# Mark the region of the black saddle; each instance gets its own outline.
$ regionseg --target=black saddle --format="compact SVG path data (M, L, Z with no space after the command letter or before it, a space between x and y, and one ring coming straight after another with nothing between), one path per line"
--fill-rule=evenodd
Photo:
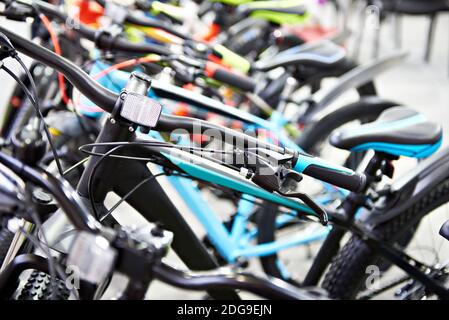
M393 107L383 112L375 122L362 125L358 128L338 130L331 135L330 140L331 144L339 148L355 151L362 151L370 149L387 153L399 156L405 156L419 158L428 157L438 149L442 141L442 130L441 126L433 122L428 121L422 114L408 107Z
M285 67L291 65L309 65L321 68L328 68L336 66L345 60L346 56L346 50L343 48L328 40L322 41L315 44L309 44L297 46L286 50L279 53L275 56L268 59L261 60L256 63L253 68L262 71L268 71L280 67Z

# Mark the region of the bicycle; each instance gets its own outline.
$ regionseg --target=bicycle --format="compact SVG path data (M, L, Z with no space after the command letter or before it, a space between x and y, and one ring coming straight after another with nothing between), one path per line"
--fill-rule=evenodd
M44 244L21 228L23 233L47 254L47 258L34 254L22 254L15 257L0 273L0 299L10 299L16 290L18 277L25 271L30 269L53 275L49 279L49 288L40 292L34 287L25 287L18 296L24 299L33 299L38 293L48 298L67 297L57 292L63 287L69 282L62 265L76 268L80 283L79 290L72 289L71 295L75 298L84 299L93 297L86 294L86 288L102 283L116 271L128 277L128 284L118 299L123 300L131 300L143 299L152 281L156 279L177 287L193 290L199 290L236 288L254 293L266 298L279 299L326 299L320 291L298 289L285 283L259 278L249 274L219 271L212 274L183 272L161 262L170 245L173 234L155 225L151 225L144 229L132 230L124 228L112 230L100 225L88 212L80 198L74 195L74 191L68 184L46 172L27 165L0 151L0 180L8 181L8 185L2 185L1 192L2 203L8 206L2 206L2 218L33 221L39 226L39 213L32 210L36 203L29 203L31 188L23 189L24 185L43 188L53 196L61 206L68 218L76 228L76 236L64 263L53 258ZM61 278L62 284L56 282L56 274ZM101 298L102 292L98 291L95 299ZM36 272L37 283L43 282ZM94 269L100 264L103 272ZM15 211L11 211L11 205L15 205Z
M251 256L255 254L266 254L266 251L254 250L253 248L249 248L245 251L243 251L238 247L223 246L227 243L231 243L234 241L229 241L231 239L226 235L228 231L222 227L220 222L215 219L212 223L211 220L212 218L207 217L211 215L206 211L207 208L204 203L199 201L197 196L197 208L201 208L204 210L196 210L204 217L203 221L211 226L209 229L212 230L216 230L219 228L220 232L216 234L214 243L224 244L221 247L220 253L226 257L228 261L234 261L236 257L247 256ZM297 243L306 243L310 241L306 238L293 241L287 245L291 246ZM325 229L323 232L320 232L315 236L310 239L322 238L327 232ZM246 235L245 234L246 242L255 237L254 233L250 234ZM235 116L236 112L235 111L230 111L226 114ZM197 101L201 100L195 97L191 94L189 94L189 97L194 97L190 101L194 99ZM177 189L185 189L186 184L184 183ZM240 230L234 234L241 235L244 229L240 229ZM379 111L373 109L371 110L374 114L378 114ZM225 109L224 107L220 106L220 108L222 115ZM201 101L203 107L208 105L203 100ZM346 86L344 81L343 86L337 87L341 92L341 88ZM239 219L243 222L249 218L247 216L242 219ZM333 93L326 97L332 96L330 97L335 98L336 95ZM280 247L283 248L286 244L280 244ZM157 87L157 83L153 83L153 87ZM238 212L246 216L245 212ZM185 96L188 94L184 91L183 94ZM325 99L325 101L329 102L329 98ZM296 148L298 148L293 144L289 144ZM193 197L192 192L188 196ZM228 241L225 242L220 240L224 239ZM269 249L271 250L267 252L273 252L273 249ZM322 136L324 131L319 134ZM222 234L221 238L217 235ZM213 227L211 227L215 225L219 227ZM240 119L245 117L240 116ZM379 107L384 108L383 105ZM215 110L219 109L217 106ZM211 102L209 105L213 105ZM244 223L240 224L244 226ZM248 117L246 115L246 120ZM172 92L174 91L172 88Z
M320 160L301 154L297 158L307 162L294 165L296 169L308 175L354 190L353 196L348 197L348 211L357 207L357 192L366 191L370 185L367 181L376 181L378 169L388 174L390 167L385 165L390 160L406 151L408 155L412 152L418 156L423 156L437 148L441 140L441 127L427 121L410 109L397 108L386 114L374 127L369 135L355 134L344 132L336 136L334 143L342 145L348 143L345 147L352 148L358 146L362 148L371 148L364 142L373 141L379 143L375 148L379 149L371 161L364 174L354 173L334 166L323 168ZM76 84L81 84L80 89L93 101L111 111L116 103L114 95L100 87L84 74L80 72L72 65L42 48L37 47L13 34L10 38L18 49L36 59L42 59L45 63L57 68ZM380 240L356 224L349 222L339 214L328 212L334 224L350 229L354 233L363 235L363 241L367 242L386 257L424 284L428 290L442 297L448 297L447 290L426 273L421 271L407 260L403 253L385 241ZM240 134L236 134L228 129L208 123L204 121L199 122L207 128L213 128L243 140L243 145L247 146L253 143L260 148L266 147L287 157L287 161L296 161L295 156L288 156L288 149L273 146L260 141L255 141L250 137ZM193 164L178 160L184 156L190 159L193 155L184 153L174 148L174 155L169 156L168 149L160 160L175 159L176 165L184 171L195 177L216 167L210 164L207 169L203 168L199 170ZM152 129L159 130L168 130L180 127L192 130L193 119L161 115L158 122ZM402 136L402 142L393 141L389 140L396 138L396 130L402 129L408 133L412 130L416 130L415 126L427 128L422 136L413 141L407 140L411 138ZM441 176L441 171L432 170L429 164L442 168L435 159L430 159L421 163L420 175L433 174L440 181L445 178ZM128 126L116 128L112 122L107 122L100 137L112 139L104 133L112 128L121 129L121 134L131 135ZM280 199L274 194L270 193L266 194L260 189L251 189L259 196L269 198L287 205L285 198ZM134 199L136 207L143 213L145 205L136 201L141 201L144 194L138 191L126 200ZM309 209L303 208L303 210L316 215L325 221L325 217L322 212L310 202L304 200L310 205ZM98 187L95 191L96 195L101 195L108 187L109 181L102 180L98 182ZM376 131L390 121L392 117L405 124L398 125L391 121L391 131ZM93 151L104 155L108 148L108 143L99 145L100 139ZM236 182L228 176L222 176L220 183L229 188L229 182ZM115 164L110 168L116 173L119 167L120 160L114 159ZM410 206L412 202L419 201L422 196L414 194L413 200L403 205ZM80 192L85 188L86 181L82 179L77 192ZM136 149L132 156L141 156L145 154ZM431 190L436 184L428 183L426 191ZM111 179L117 179L109 175L102 171L104 177ZM443 159L447 153L443 151L437 159ZM244 185L242 181L233 188L239 189ZM416 186L416 176L414 176L410 183ZM160 147L156 147L156 154L160 155ZM186 236L187 235L175 231L175 235ZM149 147L145 150L151 153L154 149ZM206 159L200 158L202 165L206 163ZM430 180L422 179L419 183L426 183ZM184 251L189 244L186 240L184 244ZM127 165L128 175L131 171L131 166ZM390 150L386 150L385 145L389 143ZM386 216L389 222L395 221L390 217ZM376 215L369 215L374 219L380 217ZM409 147L405 148L400 143L405 143ZM139 122L140 125L148 125L148 123ZM176 250L176 236L173 243ZM304 199L303 195L295 195ZM208 179L202 175L201 179ZM270 187L264 184L265 189ZM351 139L356 145L350 143ZM315 162L319 166L314 166ZM161 220L165 217L161 216Z

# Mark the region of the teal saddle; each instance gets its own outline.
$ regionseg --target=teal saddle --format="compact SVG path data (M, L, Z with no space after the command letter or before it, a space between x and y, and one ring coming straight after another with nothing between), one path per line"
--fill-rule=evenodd
M417 158L424 158L429 156L435 152L440 146L442 141L442 129L440 125L430 121L422 114L410 108L399 106L388 109L381 114L376 121L366 124L364 124L357 128L352 128L338 130L333 133L330 138L330 143L334 146L343 149L354 151L364 151L369 149L397 156L403 156Z

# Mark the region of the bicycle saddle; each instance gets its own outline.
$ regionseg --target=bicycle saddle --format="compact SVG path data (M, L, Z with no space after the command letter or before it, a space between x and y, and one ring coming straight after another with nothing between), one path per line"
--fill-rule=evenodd
M307 16L307 9L304 5L298 4L297 0L284 0L280 1L255 1L239 5L238 8L239 13L244 16L250 16L266 20L278 24L294 24L301 23Z
M442 236L448 240L449 240L449 220L445 222L441 228L439 232L441 236Z
M441 126L433 122L428 121L422 114L408 107L394 107L383 112L375 122L362 125L358 128L346 129L339 130L333 133L330 138L330 143L334 146L343 149L355 151L362 151L370 149L398 156L404 156L418 158L428 157L438 149L442 140L442 130Z
M314 44L309 44L297 46L278 53L275 57L258 61L254 66L254 69L262 71L268 71L279 67L283 67L291 65L297 65L301 64L306 65L311 65L320 68L330 68L344 61L346 57L346 53L345 49L328 40L324 40Z

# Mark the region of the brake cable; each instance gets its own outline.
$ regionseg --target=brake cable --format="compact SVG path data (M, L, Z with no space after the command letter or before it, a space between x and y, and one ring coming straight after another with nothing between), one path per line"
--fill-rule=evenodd
M37 96L35 99L24 83L8 68L1 63L0 68L4 70L19 84L33 106L37 114L40 123L36 130L39 130L39 127L42 126L50 146L60 175L63 176L63 169L52 138L47 125L45 122L44 117L41 112L38 101ZM28 75L30 83L34 83L34 79L29 75Z

